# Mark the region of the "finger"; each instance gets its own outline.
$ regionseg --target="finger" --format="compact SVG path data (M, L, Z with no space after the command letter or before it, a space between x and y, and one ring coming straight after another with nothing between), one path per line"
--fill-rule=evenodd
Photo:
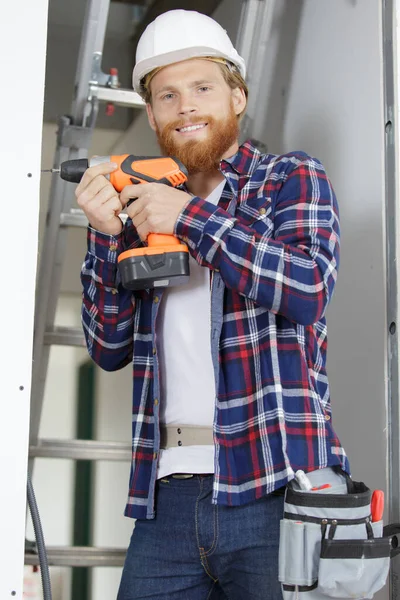
M115 197L110 198L107 202L100 205L94 210L90 212L95 215L98 220L103 220L105 221L119 215L121 211L121 205L117 196L113 196Z
M118 195L111 185L105 187L101 190L86 204L86 208L91 211L95 210L104 204L108 204L110 207L110 201L115 199L119 212L123 209L122 205L119 199Z
M125 206L132 198L138 198L142 197L145 192L143 184L137 184L135 185L131 185L125 186L120 194L121 203Z
M138 234L141 240L144 242L146 241L148 236L150 232L146 220L145 222L137 227L135 225Z
M104 176L100 175L93 179L85 189L83 189L79 195L77 195L78 204L83 207L87 205L94 197L104 189L109 189L111 192L116 193L115 189L113 187L110 183Z
M132 222L136 229L139 227L143 226L145 224L147 220L143 212L136 216L135 218Z
M105 208L114 210L114 212L117 216L122 212L123 208L119 199L118 195L114 195L106 202L102 205L102 207L104 206Z
M119 166L115 163L102 163L88 168L85 172L82 178L75 191L75 194L78 195L88 186L91 181L99 175L107 175L115 171Z
M142 199L137 199L128 207L126 211L128 215L132 220L136 217L143 211L146 209L147 204L145 199L141 198ZM123 205L123 202L120 203Z

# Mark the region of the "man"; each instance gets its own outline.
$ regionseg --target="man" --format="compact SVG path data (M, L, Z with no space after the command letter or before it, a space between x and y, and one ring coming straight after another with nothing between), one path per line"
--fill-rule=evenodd
M283 513L283 490L298 470L328 472L335 466L348 470L347 458L332 427L326 364L327 346L325 312L334 288L339 260L339 228L336 198L321 162L299 151L281 156L260 154L249 142L239 147L239 125L248 101L244 62L233 47L225 31L212 19L192 11L175 10L162 15L149 25L138 44L133 86L145 98L150 126L156 132L162 153L180 158L190 173L185 191L158 184L128 186L118 195L105 177L116 165L99 165L88 170L76 190L77 200L89 219L88 251L83 268L83 323L90 355L100 367L112 371L133 363L133 397L132 464L126 515L137 519L123 573L118 600L281 599L278 571L279 522ZM185 286L129 292L120 285L116 258L123 250L140 246L150 233L173 234L188 245L191 257L191 278ZM118 215L125 208L129 218L124 227ZM127 207L130 197L138 198Z

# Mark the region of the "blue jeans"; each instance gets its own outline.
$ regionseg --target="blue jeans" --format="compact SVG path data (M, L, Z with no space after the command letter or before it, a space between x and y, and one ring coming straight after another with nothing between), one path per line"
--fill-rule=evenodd
M137 520L127 553L117 600L282 600L282 595L278 577L279 522L283 515L283 496L269 495L245 506L233 507L211 505L213 476L198 475L190 479L181 480L170 477L158 482L156 500L156 518L152 520Z

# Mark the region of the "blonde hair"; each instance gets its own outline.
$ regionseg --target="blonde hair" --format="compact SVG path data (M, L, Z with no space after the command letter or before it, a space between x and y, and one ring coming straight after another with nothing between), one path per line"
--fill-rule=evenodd
M231 89L241 88L244 91L247 101L249 93L247 84L241 75L237 67L232 63L221 57L211 57L205 56L200 58L214 62L219 65L225 81ZM147 104L151 104L152 100L150 86L150 84L155 75L165 67L158 67L149 73L142 79L140 95ZM244 111L238 116L239 120L243 115L245 111Z

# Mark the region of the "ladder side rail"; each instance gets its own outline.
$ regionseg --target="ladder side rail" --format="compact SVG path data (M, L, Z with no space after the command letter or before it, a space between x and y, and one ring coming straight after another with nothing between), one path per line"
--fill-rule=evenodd
M99 567L123 567L126 554L126 549L79 546L66 547L60 546L47 546L48 561L50 566L69 567L84 567L88 568ZM39 565L39 559L37 553L28 550L25 555L25 564L34 566Z
M63 212L68 212L74 200L74 195L70 184L59 177L53 176L46 227L40 261L36 300L32 382L30 432L30 444L37 444L38 438L50 349L44 342L47 331L53 328L61 284L63 258L66 250L67 236L67 228L60 228L60 217ZM87 155L87 150L83 145L89 146L91 133L88 129L81 132L85 135L79 135L81 147L71 146L72 140L70 134L68 117L61 117L54 167L66 160L82 157L82 153ZM74 128L72 133L81 133L78 128ZM30 473L33 468L30 461Z
M106 31L110 2L110 0L89 0L87 4L82 34L76 73L75 84L75 94L72 106L71 112L73 119L75 125L84 125L84 122L88 99L90 82L92 81L94 56L97 55L101 59Z

